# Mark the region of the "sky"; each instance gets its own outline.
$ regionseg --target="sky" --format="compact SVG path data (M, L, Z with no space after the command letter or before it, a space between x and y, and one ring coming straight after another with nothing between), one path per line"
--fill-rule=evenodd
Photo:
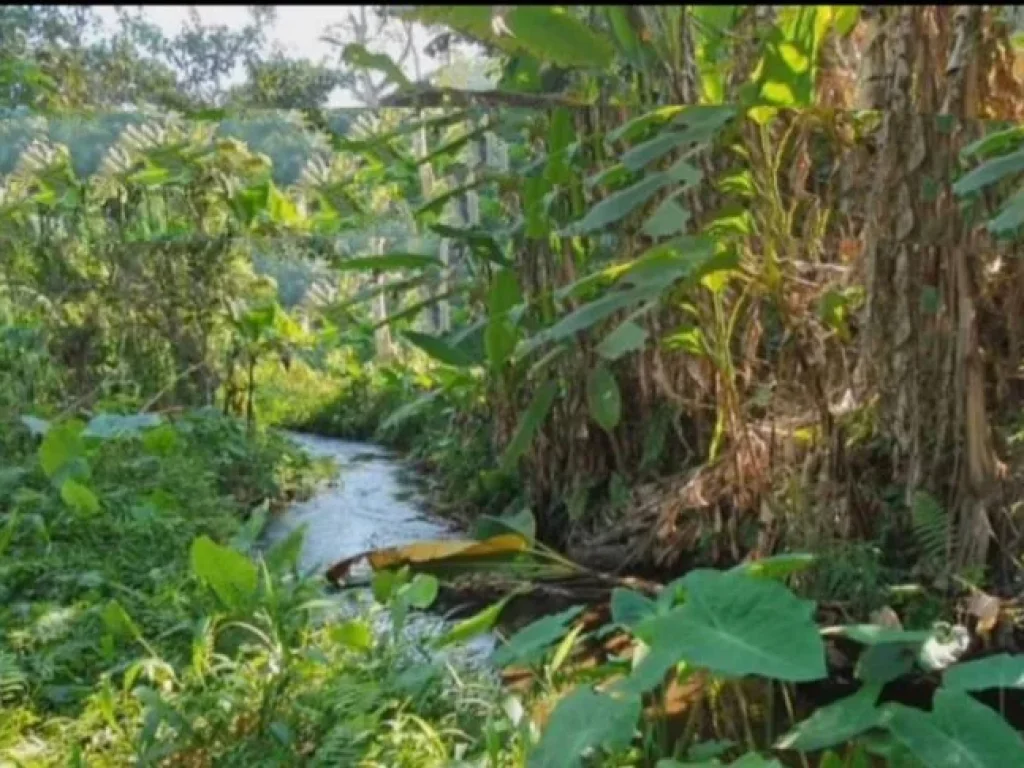
M339 50L319 39L329 26L343 20L352 7L348 6L277 6L277 18L268 37L280 43L285 53L319 62L323 57L336 58ZM168 5L164 6L143 6L143 14L169 34L174 34L184 25L188 17L189 5ZM195 6L205 24L223 24L231 28L241 28L249 19L247 7L243 5L231 6ZM116 24L115 6L93 6L105 23L112 28ZM357 102L346 92L339 90L331 100L331 106L338 107L358 106ZM424 33L416 39L422 62L425 58L422 50L428 39ZM385 51L395 57L398 53L394 44L385 44Z

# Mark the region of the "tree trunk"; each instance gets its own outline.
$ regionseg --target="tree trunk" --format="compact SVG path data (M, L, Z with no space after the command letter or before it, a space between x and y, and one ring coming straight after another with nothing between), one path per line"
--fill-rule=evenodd
M945 504L952 534L948 549L953 569L982 565L986 561L991 531L986 504L995 475L995 461L987 415L975 309L977 290L973 273L980 259L977 244L963 225L949 186L959 150L969 138L963 118L975 114L976 55L982 20L981 7L963 6L957 8L905 6L886 10L872 22L878 25L864 58L866 76L862 78L862 105L884 110L864 238L864 263L867 298L864 314L864 340L857 380L879 395L879 423L893 442L893 472L905 485L908 507L922 490ZM954 128L940 128L937 111L955 116Z

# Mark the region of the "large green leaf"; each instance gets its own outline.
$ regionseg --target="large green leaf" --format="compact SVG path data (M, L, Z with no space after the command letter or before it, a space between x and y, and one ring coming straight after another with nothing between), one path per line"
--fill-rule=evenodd
M656 605L655 601L636 591L616 586L612 593L610 604L611 617L613 621L625 627L630 628L656 613Z
M1010 655L1005 653L954 665L944 671L943 686L951 690L976 691L997 688L1024 688L1024 655Z
M663 188L674 181L668 173L653 173L631 186L610 195L588 211L583 219L567 228L567 232L576 235L588 234L602 229L621 220L648 202Z
M248 558L230 548L219 545L206 536L200 536L193 541L191 549L191 565L193 573L211 588L223 604L230 609L238 609L246 605L256 593L258 582L258 573L256 565Z
M998 713L964 693L940 688L935 696L931 713L896 704L885 705L881 724L927 768L1001 768L1024 765L1024 740Z
M773 581L755 578L741 573L697 569L679 581L686 594L685 603L666 615L649 620L636 631L653 649L668 648L674 652L676 659L710 669L718 674L736 677L753 674L794 682L813 681L826 676L824 645L813 617L815 603L799 599L783 586Z
M806 720L800 723L775 744L777 749L794 749L807 752L823 749L843 743L879 725L881 712L876 705L882 686L877 684L863 686L854 694L817 710Z
M38 453L41 467L48 477L53 478L61 469L74 461L83 457L85 453L85 446L81 436L85 426L79 420L72 420L61 424L51 426L41 442Z
M988 161L964 176L954 183L952 187L954 193L959 196L968 195L977 192L986 187L1024 171L1024 150L1018 150L1010 154Z
M407 330L402 333L404 337L431 357L445 364L457 367L469 367L475 365L476 361L462 349L454 346L435 336Z
M621 749L629 745L634 736L641 709L640 696L626 696L618 698L598 693L588 687L580 687L558 703L536 749L529 757L529 768L575 768L583 765L583 754L595 748Z
M622 403L620 391L614 376L607 366L600 365L591 372L588 378L586 390L588 405L591 417L606 431L611 431L617 426L621 418Z
M507 472L514 468L516 463L530 445L537 430L546 418L553 404L558 391L558 383L554 381L547 381L537 389L529 406L518 423L516 430L505 449L500 461L501 470Z
M61 485L60 492L62 500L70 507L80 513L89 515L98 513L100 509L99 500L90 488L74 479L68 478Z
M571 10L560 6L516 6L506 19L507 24L514 37L524 45L531 54L542 60L570 67L592 67L603 68L610 64L614 55L613 46L606 36L585 25L573 16Z

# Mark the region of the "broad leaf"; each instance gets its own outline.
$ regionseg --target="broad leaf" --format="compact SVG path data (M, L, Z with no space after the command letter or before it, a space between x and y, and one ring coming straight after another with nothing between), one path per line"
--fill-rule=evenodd
M191 551L191 564L193 573L211 588L223 604L230 609L239 609L248 603L256 593L258 581L258 573L256 565L245 556L227 547L220 546L204 535L193 540Z
M329 631L330 636L336 641L348 648L362 652L372 650L374 643L374 636L371 628L366 622L358 620L349 620L332 626Z
M399 592L399 597L413 607L423 610L430 607L437 597L439 586L437 578L427 574L417 574L408 585L403 586Z
M39 458L42 469L48 477L53 478L61 469L71 462L84 456L85 452L85 446L81 436L84 426L80 421L74 420L57 425L52 425L46 434L39 448Z
M587 67L604 68L610 64L614 55L614 48L608 39L576 18L570 9L558 6L515 6L506 19L507 25L516 40L522 43L532 55L542 60L569 67Z
M531 755L528 764L530 768L573 768L583 765L583 754L594 748L620 749L629 745L634 736L641 709L640 696L632 696L617 698L597 693L589 687L581 687L571 693L558 703L536 749Z
M633 590L618 587L613 590L610 603L611 617L613 621L627 628L631 628L644 619L654 615L656 611L656 603L649 598Z
M882 686L877 684L863 686L854 694L817 710L806 720L800 723L775 744L777 749L794 749L807 752L823 749L846 742L866 731L878 726L881 718L881 712L876 705Z
M676 195L665 199L645 222L643 228L643 233L649 237L656 238L673 236L685 232L690 216L689 212L678 202Z
M91 489L74 479L69 478L62 483L60 491L61 497L65 504L80 513L87 514L97 514L100 510L100 504L98 499Z
M100 614L105 627L113 636L126 639L138 639L141 634L136 624L117 600L110 600Z
M994 688L1011 688L1024 689L1024 655L1011 655L1004 653L955 665L947 669L943 675L943 686L949 690L976 691Z
M342 53L342 57L345 62L356 67L375 70L385 75L386 81L393 83L400 88L408 88L412 84L391 58L388 54L370 52L361 44L352 43L345 46Z
M886 705L881 721L897 741L904 745L927 768L1001 768L1024 765L1024 740L998 713L963 693L940 688L934 697L933 710L929 713L896 704Z
M595 232L621 220L648 202L663 188L674 181L667 173L653 173L635 184L612 194L600 202L589 211L584 218L567 229L571 234L580 235Z
M666 615L644 622L636 631L653 649L667 648L673 651L677 659L709 669L718 674L735 677L755 674L793 682L813 681L826 676L824 645L813 617L815 603L799 599L779 583L736 573L697 569L679 581L686 594L685 603Z
M964 176L952 185L952 191L959 196L967 195L977 192L986 187L1024 171L1024 150L1018 150L1010 154L988 161Z

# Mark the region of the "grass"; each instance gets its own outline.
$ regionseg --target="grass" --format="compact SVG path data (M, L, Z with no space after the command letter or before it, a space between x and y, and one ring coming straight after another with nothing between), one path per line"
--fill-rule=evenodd
M89 442L85 457L99 509L85 512L67 503L40 465L36 438L13 423L5 433L5 465L0 482L0 606L0 766L246 765L440 766L490 755L488 765L514 765L514 738L494 680L425 659L423 649L376 639L368 616L341 624L323 621L320 582L299 576L294 563L295 541L286 541L264 558L252 550L254 528L243 523L252 510L308 494L325 470L278 436L266 431L248 432L235 420L207 412L187 416L138 437ZM199 578L189 550L199 536L224 546L217 573L227 572L231 548L262 563L257 590L243 603L224 602L208 578Z

